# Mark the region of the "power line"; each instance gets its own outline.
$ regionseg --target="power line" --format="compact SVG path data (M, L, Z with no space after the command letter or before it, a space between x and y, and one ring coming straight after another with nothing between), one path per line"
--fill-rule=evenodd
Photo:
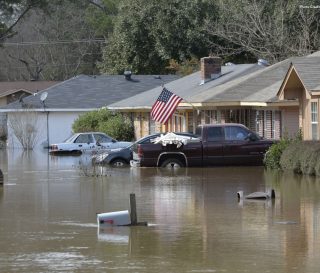
M67 63L63 64L45 64L43 67L43 69L46 69L52 67L70 66L75 66L79 64L77 63ZM5 71L16 69L26 69L26 67L24 66L19 66L21 67L15 66L16 67L10 66L6 67L0 67L0 70ZM94 63L86 62L81 62L80 65L83 66L90 66L94 65ZM32 65L31 65L28 67L32 68L36 68L40 66Z
M1 43L1 45L6 46L21 46L40 45L45 45L64 44L83 43L89 43L93 42L106 43L106 40L104 39L82 39L80 40L67 40L49 41L41 41L23 42L7 42Z

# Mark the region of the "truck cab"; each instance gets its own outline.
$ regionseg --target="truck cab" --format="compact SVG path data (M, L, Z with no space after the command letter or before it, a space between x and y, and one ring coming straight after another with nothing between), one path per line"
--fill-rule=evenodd
M134 153L133 157L135 162L131 165L141 166L158 167L192 167L207 166L230 165L262 165L264 156L269 147L274 143L274 141L264 139L241 124L228 123L224 124L210 124L197 126L196 135L199 141L190 141L183 145L175 145L147 144L138 145L138 149Z

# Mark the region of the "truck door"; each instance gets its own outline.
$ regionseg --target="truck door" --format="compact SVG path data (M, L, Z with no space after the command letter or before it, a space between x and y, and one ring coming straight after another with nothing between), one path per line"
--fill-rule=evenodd
M239 126L225 126L224 131L225 129L225 141L223 151L224 149L224 159L226 164L235 164L240 165L253 164L258 161L261 156L259 152L257 151L255 143L248 138L250 131L243 128Z
M213 165L220 165L224 163L223 149L224 139L224 132L222 127L218 126L214 126L210 127L207 127L205 132L203 133L207 134L203 137L203 164L204 166Z

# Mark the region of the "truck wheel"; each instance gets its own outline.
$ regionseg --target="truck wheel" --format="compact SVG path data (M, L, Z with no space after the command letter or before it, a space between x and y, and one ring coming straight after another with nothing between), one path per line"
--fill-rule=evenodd
M184 167L184 165L180 160L176 159L168 159L164 161L161 165L161 167L166 168L177 168Z
M116 160L112 161L111 165L114 167L123 167L127 165L128 165L127 162L121 159L114 159Z

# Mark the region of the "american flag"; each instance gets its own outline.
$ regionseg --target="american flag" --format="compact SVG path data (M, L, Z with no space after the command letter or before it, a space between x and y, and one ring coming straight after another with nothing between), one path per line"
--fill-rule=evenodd
M163 89L160 95L152 107L151 114L151 116L154 120L159 122L165 124L172 115L180 102L183 99L164 88Z

